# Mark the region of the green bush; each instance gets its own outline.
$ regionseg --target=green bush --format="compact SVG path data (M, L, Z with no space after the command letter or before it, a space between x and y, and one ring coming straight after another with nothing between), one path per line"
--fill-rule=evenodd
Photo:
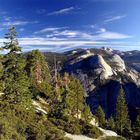
M78 122L79 121L75 119L71 120L67 120L57 119L52 119L51 117L51 120L53 123L55 125L60 129L65 131L66 132L73 134L81 134L81 127Z
M82 134L92 138L98 138L99 137L103 134L97 127L87 123L83 121L81 121L82 129Z
M11 139L18 140L32 140L30 139L39 140L55 140L53 139L59 140L63 140L68 139L63 136L65 136L64 132L58 129L57 126L56 126L47 119L47 117L40 114L36 114L33 109L33 108L28 109L21 105L10 105L6 103L0 103L0 111L1 109L0 116L0 139L3 140L13 140Z
M72 119L65 119L67 120L57 119L51 118L52 123L58 127L58 128L63 130L64 131L68 133L75 134L82 134L92 138L97 138L101 136L103 134L97 127L90 124L82 120L78 120L74 118Z
M74 122L69 122L65 127L66 132L73 134L81 134L81 127L78 122L72 121Z

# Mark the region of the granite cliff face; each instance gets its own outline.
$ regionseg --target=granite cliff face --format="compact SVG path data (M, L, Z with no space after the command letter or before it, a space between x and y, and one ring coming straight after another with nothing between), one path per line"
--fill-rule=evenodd
M81 81L87 92L86 96L87 100L87 102L90 106L93 113L95 112L96 108L100 105L102 106L105 112L107 117L110 117L111 115L115 115L116 102L120 87L122 86L125 92L126 98L127 104L128 102L129 111L131 118L131 120L134 120L136 115L137 111L136 109L140 107L140 76L139 72L134 69L128 65L124 61L119 54L113 53L108 53L106 52L102 53L94 52L92 49L90 53L89 49L87 55L87 51L83 51L83 52L78 54L78 52L74 53L74 54L71 55L76 55L76 53L77 53L77 56L72 58L64 63L63 71L67 71L68 72L76 75Z

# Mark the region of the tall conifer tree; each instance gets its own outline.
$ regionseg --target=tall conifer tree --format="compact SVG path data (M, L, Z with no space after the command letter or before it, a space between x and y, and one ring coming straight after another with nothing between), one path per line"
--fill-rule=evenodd
M2 48L8 52L5 56L4 54L3 68L4 67L3 75L2 79L3 79L5 83L4 90L5 96L4 96L8 101L12 103L16 103L23 102L23 101L27 102L29 100L25 100L25 98L27 99L31 99L27 97L30 96L29 90L28 87L29 87L28 78L25 73L24 70L25 63L22 56L21 52L21 48L18 43L17 37L16 28L12 26L12 27L9 28L9 32L5 35L5 40L6 38L7 42L4 42L4 47Z
M105 114L101 106L99 106L96 111L96 116L98 120L99 126L104 127L106 124Z
M51 92L51 88L50 83L51 77L48 65L46 61L46 59L43 53L42 53L38 50L34 50L28 54L27 57L27 63L25 69L26 70L29 77L30 77L31 89L34 94L34 96L35 96L40 93L40 92L46 94L44 95L49 96Z
M131 124L130 123L129 117L127 104L126 103L125 96L122 86L121 88L117 99L116 112L116 127L117 131L121 133L122 134L125 129L128 130L126 129L130 129Z
M84 91L85 92L79 80L73 76L70 77L70 82L68 86L68 93L66 97L67 106L69 107L69 110L71 110L71 114L76 115L77 118L79 118L79 115L81 111L82 113L84 106L85 103L84 98L84 93L85 95Z

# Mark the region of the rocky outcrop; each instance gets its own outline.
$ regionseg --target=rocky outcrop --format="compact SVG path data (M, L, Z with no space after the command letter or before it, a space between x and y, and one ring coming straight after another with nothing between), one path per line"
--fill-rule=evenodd
M104 47L100 48L111 54L113 51L114 50L110 47Z
M137 86L140 86L140 76L139 72L135 71L137 70L132 69L128 72L127 73L126 75L131 78L134 83L136 83Z
M114 54L111 59L110 61L112 62L112 65L114 65L114 70L117 71L121 72L125 70L126 70L125 64L121 57L119 55L115 54Z
M101 79L107 79L114 74L113 73L113 72L111 68L106 62L101 55L93 55L91 56L86 57L88 58L83 58L77 61L77 59L75 59L67 63L66 63L65 67L66 71L79 73L79 70L84 71L92 71L90 72L94 73L94 75L100 76Z
M81 60L79 59L84 59L94 55L94 53L91 53L90 50L86 50L84 53L77 58L77 59Z
M112 77L113 73L112 69L106 62L101 55L97 55L97 62L101 67L101 79L108 79L111 75Z

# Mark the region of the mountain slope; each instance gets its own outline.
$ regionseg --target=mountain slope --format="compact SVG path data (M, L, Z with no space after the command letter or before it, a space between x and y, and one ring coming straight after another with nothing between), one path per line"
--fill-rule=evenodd
M92 111L94 113L97 107L100 105L102 106L105 112L107 117L114 116L116 111L116 102L119 90L121 86L122 86L125 92L127 104L128 104L129 111L131 120L134 121L137 113L137 108L139 108L140 106L140 76L139 71L136 70L136 69L129 65L126 56L127 53L125 54L118 51L110 51L102 49L95 49L83 50L82 49L78 50L70 51L63 54L59 54L59 57L64 55L65 54L64 61L59 60L57 60L62 62L61 65L61 72L67 72L76 75L81 81L83 85L87 92L86 94L87 98L87 103L89 104Z

